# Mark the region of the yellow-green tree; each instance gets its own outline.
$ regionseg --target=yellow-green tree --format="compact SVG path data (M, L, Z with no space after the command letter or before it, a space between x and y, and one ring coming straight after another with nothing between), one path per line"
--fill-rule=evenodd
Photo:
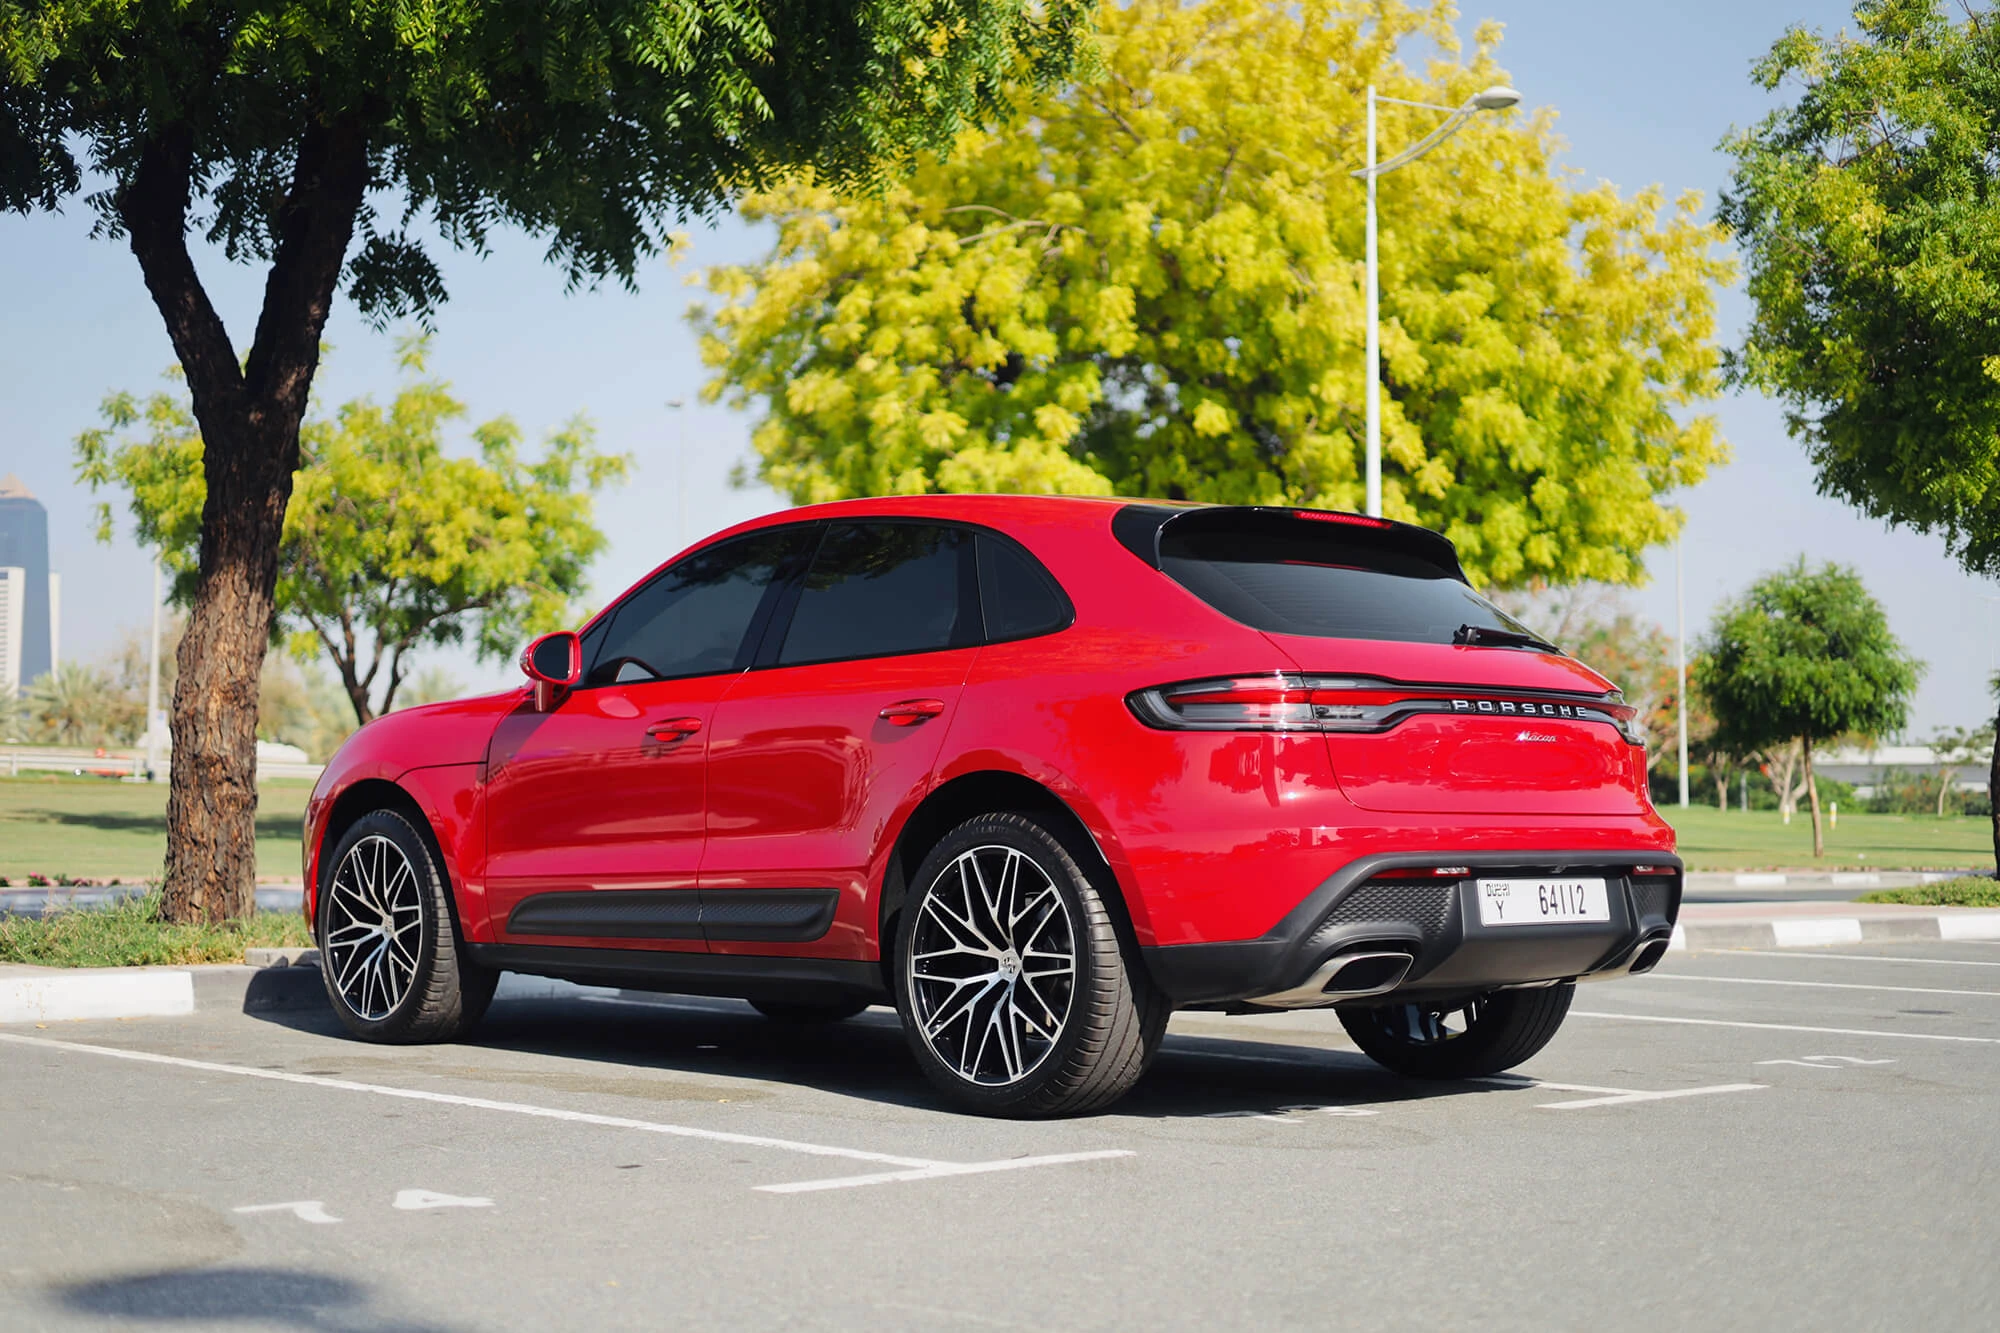
M1140 0L1101 8L1102 76L1043 95L1024 92L1012 127L962 136L955 152L874 197L842 197L808 179L750 197L745 213L776 223L777 247L763 264L707 270L714 305L696 308L713 397L756 409L757 474L796 501L934 490L1145 494L1240 503L1360 504L1364 375L1363 186L1349 174L1365 160L1363 92L1452 105L1504 78L1491 25L1461 48L1447 2L1416 10L1395 0ZM1696 482L1727 453L1711 418L1686 410L1716 390L1711 286L1730 275L1693 195L1668 209L1658 193L1581 187L1554 164L1560 144L1546 113L1479 118L1445 147L1380 180L1386 513L1446 532L1480 582L1637 581L1642 551L1678 527L1660 493ZM1435 114L1391 105L1381 112L1385 155L1430 130ZM1438 55L1418 70L1397 57L1412 37Z
M332 417L306 420L279 553L274 629L302 660L324 651L359 725L394 707L417 650L467 642L485 658L505 659L528 634L573 622L572 598L584 588L588 563L605 542L592 517L594 491L626 474L627 459L596 452L588 424L579 418L549 439L536 460L521 458L519 428L505 416L473 427L477 456L447 454L444 432L466 412L442 382L422 378L425 343L406 343L402 361L411 378L387 408L365 398L346 403ZM204 442L185 399L165 392L140 400L121 392L104 403L106 426L78 437L78 472L88 484L125 489L141 543L159 549L177 602L187 606L196 597L201 519L205 503ZM109 505L98 512L101 538L112 532Z

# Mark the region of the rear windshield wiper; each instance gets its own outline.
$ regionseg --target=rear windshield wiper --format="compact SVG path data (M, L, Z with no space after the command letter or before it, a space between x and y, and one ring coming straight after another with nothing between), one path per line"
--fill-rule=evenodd
M1484 626L1461 624L1453 634L1452 643L1456 645L1516 647L1530 648L1560 654L1562 649L1549 642L1531 634Z

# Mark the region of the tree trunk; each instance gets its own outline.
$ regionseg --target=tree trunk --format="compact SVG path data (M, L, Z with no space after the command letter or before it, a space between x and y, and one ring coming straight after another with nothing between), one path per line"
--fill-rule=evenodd
M1812 743L1809 732L1802 739L1802 746L1805 784L1810 806L1813 835L1813 856L1817 859L1823 856L1824 848L1820 806L1813 767Z
M293 449L247 429L240 440L204 427L204 468L208 490L203 513L199 583L180 647L170 723L172 742L163 913L167 920L214 922L254 912L256 779L255 747L260 676L270 632L279 538L291 489L297 426L289 431Z
M170 724L173 741L162 915L169 922L219 921L255 910L255 745L259 678L272 624L279 547L298 454L298 439L331 300L370 175L365 135L355 129L313 121L303 126L289 189L272 214L274 253L252 349L241 364L187 252L186 231L195 173L193 130L182 124L161 125L143 147L137 166L115 194L117 212L184 370L203 440L206 493L195 599L179 650Z
M1711 767L1711 772L1716 784L1718 796L1718 812L1727 812L1727 792L1729 777L1727 770L1718 765Z

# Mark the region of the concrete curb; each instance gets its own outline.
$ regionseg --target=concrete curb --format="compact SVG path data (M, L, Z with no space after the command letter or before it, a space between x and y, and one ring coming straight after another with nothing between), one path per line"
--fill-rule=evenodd
M183 968L70 969L0 966L0 1023L42 1023L71 1020L185 1016L195 1012L228 1009L248 1013L309 1009L326 1005L326 996L317 966L202 965Z
M1669 951L1748 948L1767 949L1803 948L1874 941L1945 940L2000 940L2000 911L1957 909L1931 914L1916 912L1905 915L1778 915L1704 921L1684 921L1676 927Z

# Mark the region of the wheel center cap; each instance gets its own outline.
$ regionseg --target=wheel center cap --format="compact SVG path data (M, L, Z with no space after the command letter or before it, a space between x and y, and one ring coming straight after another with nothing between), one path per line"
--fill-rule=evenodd
M999 963L999 970L1002 976L1010 982L1018 978L1022 970L1021 960L1015 950L1009 949L1001 955Z

